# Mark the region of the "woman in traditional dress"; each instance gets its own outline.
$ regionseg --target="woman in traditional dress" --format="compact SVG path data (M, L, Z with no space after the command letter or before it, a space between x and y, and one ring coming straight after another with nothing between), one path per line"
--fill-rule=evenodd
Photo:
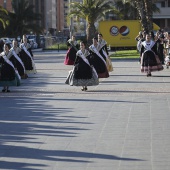
M27 77L27 75L25 73L25 68L24 64L20 58L19 55L20 57L21 48L19 48L16 40L13 40L12 44L12 48L10 50L15 58L16 60L15 59L16 63L16 67L18 71L18 72L22 79L28 78Z
M170 40L170 37L168 32L165 32L164 35L165 36L164 40L165 44L164 51L165 57L169 56Z
M64 62L65 65L74 65L75 60L76 56L76 54L79 48L78 43L76 40L75 36L71 36L73 37L67 41L67 45L69 49L68 49Z
M33 61L33 56L31 48L31 46L28 42L27 44L27 40L26 36L23 36L23 43L20 44L21 51L20 53L20 57L22 61L24 63L25 69L25 73L27 74L32 73L36 74L34 73L37 73L35 66L34 59Z
M106 62L108 71L110 72L113 71L113 68L111 60L109 56L109 54L107 48L107 42L103 39L103 35L102 34L98 34L98 40L99 48L99 52Z
M141 45L144 40L145 42L146 32L144 31L140 31L138 35L135 39L137 42L137 50L140 54L141 49Z
M91 86L98 85L99 83L98 76L96 71L93 66L91 66L88 60L88 58L90 54L88 50L84 48L86 47L85 46L84 42L80 42L80 49L76 54L77 57L76 58L74 68L72 72L71 73L70 71L71 75L67 77L70 77L70 80L67 82L72 86L82 86L82 91L86 91L87 90L87 86Z
M1 62L0 75L1 73L0 85L3 86L2 92L10 92L9 87L10 86L19 86L20 84L20 77L17 71L16 70L16 65L13 65L14 62L15 64L15 58L14 58L12 53L8 50L10 50L10 45L8 44L4 44L4 50L0 55L0 64Z
M98 75L98 78L107 78L109 77L109 73L108 72L106 62L99 52L99 45L97 41L97 38L93 38L93 43L89 48L89 52L90 50L91 56L89 58L90 64L93 65Z
M159 35L159 36L156 42L157 44L157 48L158 56L162 64L164 64L164 44L165 46L164 38L165 38L163 34Z
M3 40L0 40L0 53L3 52L3 48L4 44Z
M151 72L155 71L159 71L163 70L163 67L160 61L158 56L157 55L157 49L156 44L152 39L151 41L151 37L150 34L146 34L146 39L143 43L142 41L141 54L141 72L143 72L147 73L147 77L152 76L151 73Z

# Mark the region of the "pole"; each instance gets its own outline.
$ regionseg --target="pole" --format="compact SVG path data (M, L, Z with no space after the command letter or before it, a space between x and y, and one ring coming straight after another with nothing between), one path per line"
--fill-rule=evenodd
M6 1L8 0L4 0L4 7L6 10L6 4L7 2Z
M70 21L70 38L72 37L73 31L72 33L73 29L73 18L71 16ZM71 12L71 8L70 10L71 6L71 0L69 0L69 12Z

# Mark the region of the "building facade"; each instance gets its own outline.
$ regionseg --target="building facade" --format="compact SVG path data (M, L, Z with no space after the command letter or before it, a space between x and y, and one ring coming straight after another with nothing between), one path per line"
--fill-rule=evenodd
M160 28L164 29L166 31L170 31L170 0L158 0L158 2L156 4L159 9L160 9L160 13L157 13L153 14L153 22L155 22L158 26L159 24Z
M45 8L45 0L29 0L29 3L34 6L33 12L34 11L36 13L42 14L40 15L42 16L40 21L38 21L38 24L43 28L45 28L45 22L46 24L45 19L45 12L44 14Z
M63 34L61 35L64 36L68 36L71 29L75 32L76 32L76 28L87 27L86 26L86 24L84 20L79 21L79 25L75 18L70 19L67 17L70 10L70 3L73 2L78 2L82 3L83 0L29 0L28 2L33 5L34 5L34 12L39 13L43 16L42 17L41 21L39 21L39 25L43 28L45 33L49 32L53 35ZM159 8L160 9L160 13L154 13L153 16L153 22L154 22L162 28L166 30L170 31L170 0L158 0L156 4ZM12 11L12 7L11 2L13 0L0 0L0 5L5 8L9 11ZM113 1L115 0L110 0Z
M9 11L12 11L12 7L11 2L13 0L0 0L0 5Z

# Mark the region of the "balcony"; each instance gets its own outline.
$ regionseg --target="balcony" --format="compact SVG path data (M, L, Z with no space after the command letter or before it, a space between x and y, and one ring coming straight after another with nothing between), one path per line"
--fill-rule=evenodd
M154 19L158 19L161 18L159 19L164 18L170 18L170 7L162 7L164 8L160 8L160 13L154 13L153 16Z

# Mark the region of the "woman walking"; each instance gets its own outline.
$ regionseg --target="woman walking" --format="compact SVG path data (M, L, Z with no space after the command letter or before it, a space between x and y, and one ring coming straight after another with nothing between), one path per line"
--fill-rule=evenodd
M76 40L75 36L71 36L73 37L67 41L67 45L69 49L68 49L64 62L65 65L74 65L75 60L76 58L76 54L78 50L79 49L78 44Z
M24 63L25 69L26 74L31 73L35 73L33 74L37 73L35 66L34 59L33 61L33 56L31 48L31 46L27 41L27 37L25 36L23 36L23 43L20 44L21 51L20 53L20 57L23 63Z
M93 43L89 48L89 52L90 50L91 56L89 58L90 64L93 65L98 75L98 78L108 78L109 76L109 74L107 68L106 62L99 52L99 47L100 49L99 45L100 46L97 41L97 38L93 38Z
M16 67L18 71L18 72L22 79L27 78L27 75L25 73L25 68L24 64L20 58L19 56L20 56L21 49L19 48L16 40L13 40L12 45L12 49L11 47L10 51L16 60L15 59L16 63Z
M109 72L112 72L113 70L113 68L111 60L109 56L109 54L107 48L107 42L103 39L103 35L102 34L98 34L98 40L99 48L99 52L106 62L107 68Z
M0 61L1 65L0 72L1 77L0 81L0 85L3 86L2 92L10 92L9 87L10 86L19 86L20 84L20 77L17 71L16 70L16 65L13 65L14 62L15 64L15 59L12 54L9 50L10 49L10 45L6 44L4 44L4 50L0 55Z
M90 55L89 51L86 48L85 50L85 46L84 42L80 42L80 49L76 54L77 57L76 58L74 68L70 73L70 76L68 76L69 79L68 84L70 84L72 86L82 86L82 89L80 90L84 91L88 90L87 87L90 86L98 85L99 83L98 76L94 67L90 65L88 58Z
M140 52L141 56L141 72L147 73L147 77L152 76L151 73L151 72L155 71L159 71L163 70L163 67L160 60L159 61L159 57L157 55L157 49L156 44L152 39L151 41L151 37L150 34L146 34L146 39L143 43L142 41L141 54Z

